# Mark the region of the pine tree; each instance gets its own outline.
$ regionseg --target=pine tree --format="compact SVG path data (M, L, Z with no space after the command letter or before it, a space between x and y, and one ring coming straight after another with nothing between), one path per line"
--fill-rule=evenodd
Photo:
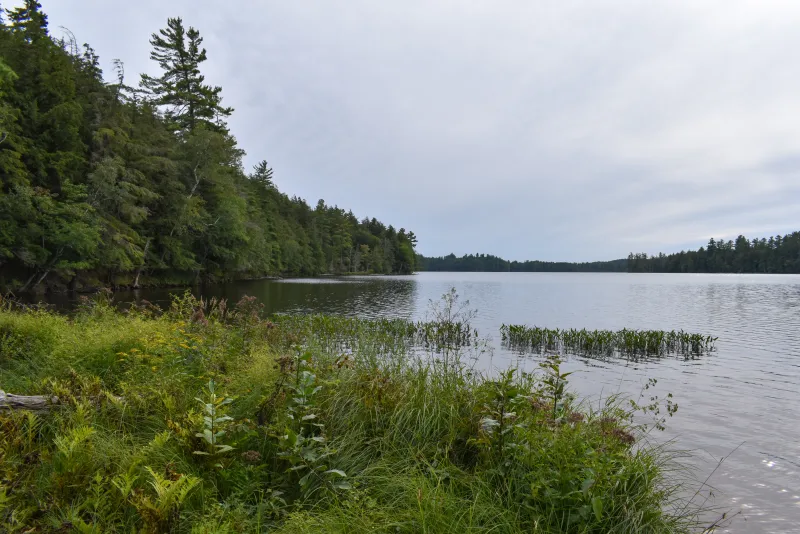
M269 166L266 160L263 160L255 165L250 179L261 184L266 190L274 187L272 179L273 175L273 170Z
M28 43L32 43L49 38L47 16L43 13L41 4L36 0L25 0L23 6L9 11L9 20L12 31L24 34L24 38Z
M207 58L206 49L201 47L203 40L198 31L192 27L185 29L181 18L168 18L167 27L152 35L150 43L153 47L150 57L157 62L163 73L159 78L143 74L141 78L141 86L149 95L156 106L167 108L165 115L175 131L193 133L198 127L203 126L216 131L227 131L224 119L232 114L233 109L221 105L221 87L205 85L205 78L200 71L200 66Z

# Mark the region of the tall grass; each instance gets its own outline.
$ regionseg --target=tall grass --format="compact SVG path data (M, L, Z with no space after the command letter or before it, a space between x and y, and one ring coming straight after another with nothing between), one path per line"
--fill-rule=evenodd
M557 359L549 360L537 374L509 371L489 376L474 370L463 346L478 341L467 321L449 316L425 323L309 316L260 319L256 302L246 298L234 307L182 297L164 314L136 308L121 314L106 302L92 303L71 319L41 311L0 310L0 388L19 394L55 394L63 402L48 413L0 412L0 523L7 532L406 532L410 533L489 532L691 532L697 525L697 509L679 498L681 479L673 477L668 452L638 440L647 429L633 424L633 407L612 401L589 410L571 392Z

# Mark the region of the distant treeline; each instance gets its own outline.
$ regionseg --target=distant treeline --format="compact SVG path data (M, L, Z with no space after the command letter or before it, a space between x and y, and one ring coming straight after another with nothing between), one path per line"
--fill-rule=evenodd
M451 254L443 257L429 257L419 256L417 262L419 270L428 271L485 272L626 272L628 260L622 259L607 261L579 263L561 262L531 261L518 262L505 260L499 257L488 254L471 254L460 257Z
M629 272L703 273L800 273L800 231L782 236L778 235L773 237L749 239L742 235L735 240L720 240L710 239L706 247L701 247L696 251L687 251L666 255L649 256L645 254L630 254L627 261Z
M244 153L226 126L233 109L222 105L221 87L206 84L201 70L207 54L200 33L175 17L149 40L158 75L143 76L131 86L119 61L113 83L105 83L96 52L88 45L79 46L67 29L65 39L56 39L49 34L47 18L37 0L25 0L20 7L0 13L0 291L92 286L162 284L276 275L310 275L347 272L410 273L416 270L415 234L319 201L315 207L279 191L273 181L272 169L264 161L247 174L241 165Z
M650 256L644 253L631 253L628 258L608 261L579 263L532 261L510 261L488 254L471 254L458 257L453 254L442 257L417 257L418 270L429 271L482 272L641 272L688 273L800 273L800 231L785 235L750 240L741 234L735 241L710 239L706 247L701 247L696 251L682 251L675 254Z

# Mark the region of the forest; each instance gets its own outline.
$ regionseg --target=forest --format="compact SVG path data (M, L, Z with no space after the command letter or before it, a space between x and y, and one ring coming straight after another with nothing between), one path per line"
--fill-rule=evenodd
M431 257L417 256L417 267L421 271L486 272L633 272L690 273L768 273L781 274L800 273L800 231L782 236L749 239L741 235L734 241L710 238L707 247L701 247L696 251L684 251L667 255L663 253L651 256L645 253L631 253L627 259L583 263L532 261L511 261L489 254L470 254L458 257L453 254L441 257Z
M627 272L701 273L768 273L781 274L800 273L800 232L795 232L782 236L778 235L767 238L756 238L750 239L740 234L735 241L710 239L706 247L701 247L696 251L684 251L667 255L662 253L652 256L642 253L629 255L627 262Z
M421 271L491 272L626 272L628 262L624 259L605 261L578 263L537 261L509 261L490 254L471 254L460 257L451 254L443 257L429 257L419 256L417 262Z
M152 59L158 67L158 76L142 75L130 86L122 62L116 60L112 83L105 82L97 52L86 44L81 47L67 29L61 38L50 34L47 16L36 0L27 0L22 7L0 12L0 290L29 291L177 284L268 276L302 276L329 273L411 273L416 269L415 234L369 218L358 219L352 212L320 201L313 207L304 200L277 190L269 164L263 160L248 174L243 167L244 153L226 124L234 109L223 104L221 87L207 84L201 69L208 56L200 32L174 17L150 39Z

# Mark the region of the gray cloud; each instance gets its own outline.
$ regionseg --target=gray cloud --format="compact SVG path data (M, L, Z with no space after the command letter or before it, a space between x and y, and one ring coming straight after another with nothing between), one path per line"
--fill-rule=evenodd
M466 2L459 0L377 2L364 0L307 2L190 0L125 2L114 0L42 0L54 32L63 25L97 49L108 68L113 58L124 59L130 80L153 68L148 59L148 36L175 15L201 30L208 50L207 79L222 86L225 102L237 108L230 125L247 154L247 166L265 158L274 166L279 187L315 203L318 198L417 232L423 254L490 252L514 259L591 260L626 256L629 251L667 251L705 243L706 238L782 232L800 228L800 127L800 64L794 56L800 45L800 3L776 0L639 2L635 0Z

